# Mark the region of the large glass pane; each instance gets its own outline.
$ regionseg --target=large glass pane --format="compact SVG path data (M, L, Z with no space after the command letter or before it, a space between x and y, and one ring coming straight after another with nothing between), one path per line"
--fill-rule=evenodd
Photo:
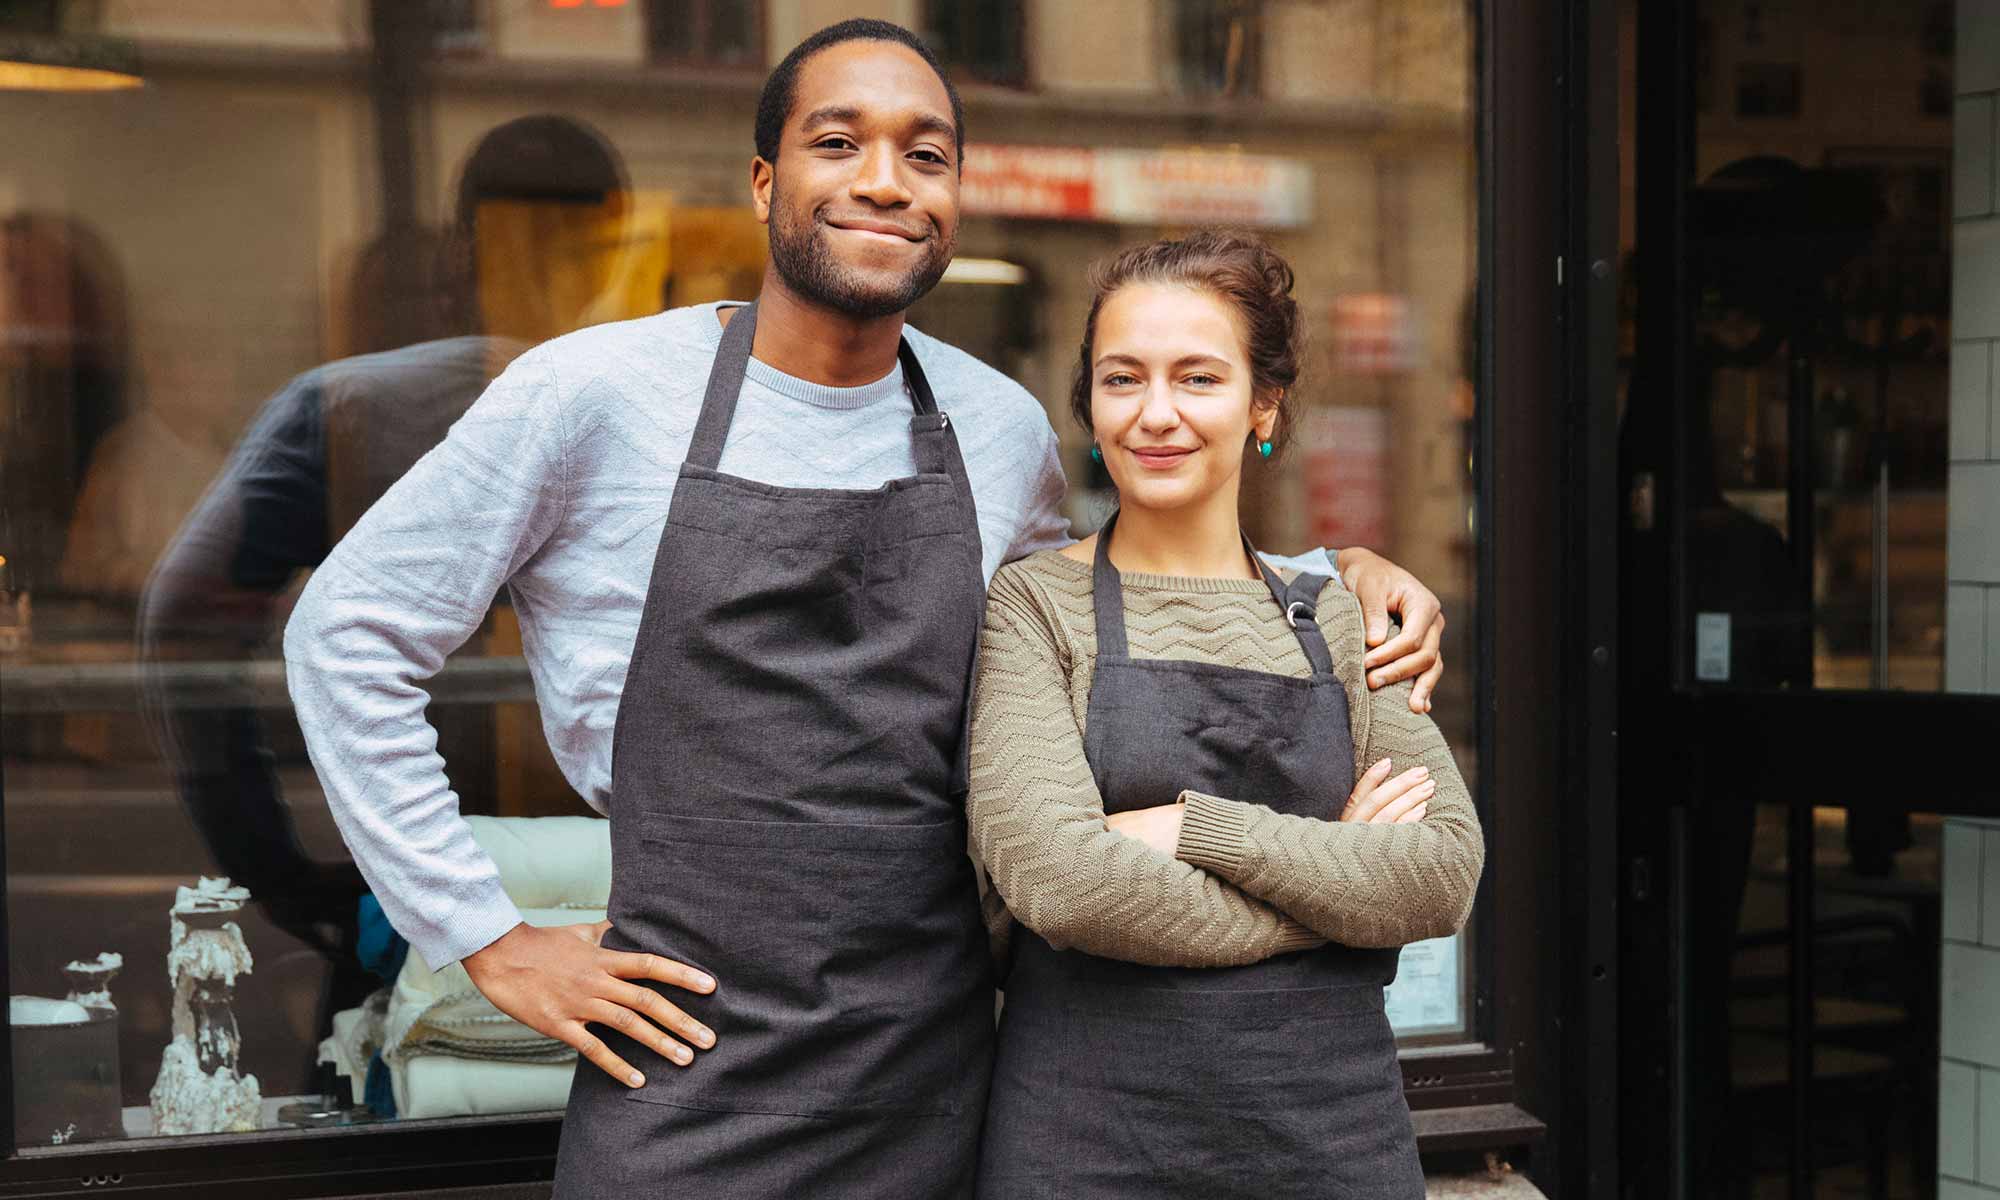
M1971 472L1950 465L1984 459L1988 387L1983 346L1953 302L1966 248L1954 239L1954 178L1962 218L1971 176L1991 154L1978 142L1983 100L1953 101L1953 4L1837 5L1828 15L1801 4L1704 3L1697 24L1695 185L1690 212L1695 374L1702 401L1690 485L1705 495L1691 550L1728 568L1702 572L1690 632L1690 676L1704 686L1940 690L1948 686L1947 641L1978 642L1967 613L1947 619L1970 559L1951 565L1956 516L1982 502ZM1954 128L1964 137L1954 172Z
M603 3L443 5L421 20L391 3L190 5L137 1L84 7L35 31L53 44L131 52L143 87L0 95L0 659L9 972L17 996L16 1130L25 1148L208 1130L269 1129L560 1107L572 1068L559 1047L446 1033L477 1008L462 979L403 955L336 829L287 695L281 631L310 571L526 345L587 325L756 292L766 249L745 188L752 96L664 60L773 63L840 4L715 0L664 7ZM1292 259L1314 338L1297 451L1260 474L1247 510L1253 536L1273 551L1368 543L1413 570L1442 596L1452 618L1436 712L1470 780L1479 767L1473 724L1472 297L1476 239L1469 12L1458 0L1223 7L1253 30L1255 80L1224 100L1183 95L1176 0L1113 5L927 5L966 34L975 69L1025 62L1026 94L970 94L959 261L912 319L1007 371L1042 399L1061 436L1076 529L1092 527L1106 500L1066 404L1090 261L1127 244L1213 222L1256 229ZM549 746L518 612L507 592L429 685L427 716L459 804L496 848L519 817L576 816L575 845L538 845L520 871L557 876L550 907L586 914L605 902L595 856L605 836ZM1436 1040L1470 1035L1475 964L1454 940L1410 950L1393 1004L1400 1030ZM89 1078L50 1078L28 1064L72 1062Z

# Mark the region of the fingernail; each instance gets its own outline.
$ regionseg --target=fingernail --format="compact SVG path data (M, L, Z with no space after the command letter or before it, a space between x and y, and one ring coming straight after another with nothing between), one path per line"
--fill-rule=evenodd
M716 985L714 979L708 976L699 974L695 976L694 981L697 987L702 990L713 990Z
M633 1087L642 1087L645 1081L643 1075L635 1071L628 1075L627 1080L628 1084Z
M684 1065L688 1064L691 1060L692 1055L690 1051L684 1047L677 1046L673 1048L672 1055L675 1061Z
M704 1048L708 1048L712 1047L715 1041L715 1036L712 1031L704 1028L697 1031L697 1040Z
M1419 778L1424 778L1428 777L1428 768L1420 765L1414 769L1414 774Z
M1385 757L1384 759L1380 760L1375 764L1373 769L1380 771L1387 771L1391 766L1391 759Z

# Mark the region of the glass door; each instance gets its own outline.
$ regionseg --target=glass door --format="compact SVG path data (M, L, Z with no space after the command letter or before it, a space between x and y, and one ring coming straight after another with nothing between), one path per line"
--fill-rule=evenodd
M1630 953L1628 1059L1662 1099L1632 1114L1661 1121L1655 1193L1691 1196L2000 1196L2000 1142L1985 1148L1962 1096L1999 1083L1999 996L1966 985L1994 953L1976 923L1945 921L1980 883L1981 816L1996 810L1980 747L2000 730L2000 486L1993 349L2000 340L2000 201L1993 176L2000 8L1972 0L1904 5L1703 0L1665 13L1628 6L1629 300L1621 477L1625 495L1621 613L1627 632L1624 757ZM1649 1154L1636 1127L1626 1144Z

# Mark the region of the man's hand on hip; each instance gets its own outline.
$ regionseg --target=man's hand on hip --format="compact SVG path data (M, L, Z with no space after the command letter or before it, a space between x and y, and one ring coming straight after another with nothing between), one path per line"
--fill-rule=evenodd
M628 980L647 979L705 995L715 990L715 980L687 965L653 954L617 952L603 948L600 940L611 924L607 922L536 928L523 922L462 962L473 983L502 1012L545 1035L561 1040L614 1078L636 1088L645 1078L586 1027L587 1021L618 1030L682 1067L694 1061L690 1047L662 1032L663 1027L703 1050L714 1046L715 1034L654 991Z
M1413 712L1429 713L1432 693L1444 670L1440 650L1445 621L1439 599L1412 574L1371 551L1359 547L1340 550L1336 569L1362 605L1369 651L1364 660L1369 687L1378 688L1415 676L1408 703ZM1402 627L1392 639L1389 635L1391 614L1401 619Z

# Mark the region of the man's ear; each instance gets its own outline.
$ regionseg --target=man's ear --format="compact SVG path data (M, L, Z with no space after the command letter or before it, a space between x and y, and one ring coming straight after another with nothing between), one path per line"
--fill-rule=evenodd
M753 206L756 218L761 225L769 222L775 174L774 166L759 156L753 158L751 166L751 183Z

